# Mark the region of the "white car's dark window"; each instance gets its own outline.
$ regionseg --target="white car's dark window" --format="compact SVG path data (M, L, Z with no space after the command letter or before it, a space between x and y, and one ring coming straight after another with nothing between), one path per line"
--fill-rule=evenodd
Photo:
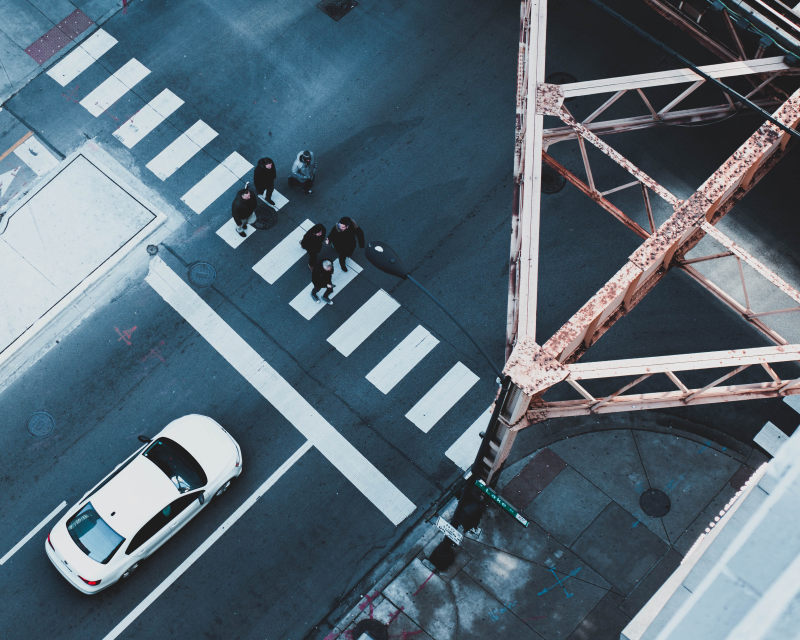
M89 502L77 513L67 521L66 526L69 534L77 546L92 559L103 564L107 563L125 539L115 531L102 519Z
M167 438L158 438L144 451L143 455L150 460L169 477L178 490L182 493L205 486L207 479L201 466L185 449L175 442Z
M132 537L131 542L126 550L126 554L130 554L137 549L160 531L173 519L200 497L201 493L199 492L188 495L181 496L163 509L142 527L137 534Z

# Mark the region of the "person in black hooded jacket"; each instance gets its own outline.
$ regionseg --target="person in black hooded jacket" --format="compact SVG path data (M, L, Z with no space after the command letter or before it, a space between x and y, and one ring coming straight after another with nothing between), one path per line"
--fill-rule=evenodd
M237 226L236 230L242 238L247 236L245 230L249 224L254 224L257 218L255 213L257 205L256 195L249 186L249 181L242 190L238 191L232 203L232 216Z
M307 251L309 268L313 269L317 262L318 255L324 244L328 244L329 241L325 234L325 226L321 222L311 227L304 235L300 243L301 247Z
M274 188L274 184L276 177L276 170L274 162L271 158L266 157L259 160L254 170L254 184L257 195L262 195L267 203L274 207L276 203L271 199Z
M365 240L364 233L352 218L343 216L331 230L328 236L336 251L339 256L339 264L344 272L348 271L346 264L346 258L351 256L355 250L357 240L359 247L364 248L365 244Z

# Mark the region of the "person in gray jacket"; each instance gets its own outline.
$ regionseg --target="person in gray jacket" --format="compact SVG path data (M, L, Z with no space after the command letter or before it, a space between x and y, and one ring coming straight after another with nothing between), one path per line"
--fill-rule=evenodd
M292 166L292 174L288 180L290 187L301 186L307 194L313 193L313 186L317 170L317 163L314 153L309 150L304 150L299 152Z

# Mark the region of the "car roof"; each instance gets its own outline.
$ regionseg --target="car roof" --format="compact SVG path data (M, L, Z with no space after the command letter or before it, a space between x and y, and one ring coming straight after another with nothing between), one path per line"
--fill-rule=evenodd
M169 477L152 462L140 453L113 478L90 497L90 501L97 512L109 526L125 538L132 536L159 511L181 495Z

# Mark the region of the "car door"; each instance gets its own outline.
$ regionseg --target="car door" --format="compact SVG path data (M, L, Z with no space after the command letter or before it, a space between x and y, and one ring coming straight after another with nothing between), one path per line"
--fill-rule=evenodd
M189 520L202 507L203 491L199 490L181 496L161 510L142 527L132 538L126 552L130 556L142 559L150 555L169 539L173 533Z

